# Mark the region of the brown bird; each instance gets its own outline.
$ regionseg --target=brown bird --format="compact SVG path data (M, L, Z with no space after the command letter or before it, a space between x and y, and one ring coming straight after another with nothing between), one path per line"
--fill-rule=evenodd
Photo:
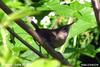
M65 25L59 28L55 29L41 29L33 22L35 21L31 21L31 23L36 29L36 31L39 36L44 38L47 43L49 43L52 48L57 48L61 46L65 43L66 38L67 38L70 27L73 23L69 24L70 25Z

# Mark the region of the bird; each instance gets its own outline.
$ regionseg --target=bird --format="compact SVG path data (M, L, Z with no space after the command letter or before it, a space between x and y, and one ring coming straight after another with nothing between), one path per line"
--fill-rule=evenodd
M40 29L38 25L35 23L33 22L35 21L31 21L31 23L35 28L36 33L41 37L44 38L47 43L53 48L54 48L54 49L59 47L63 45L65 42L69 32L70 27L74 22L71 23L63 26L59 28L55 29Z

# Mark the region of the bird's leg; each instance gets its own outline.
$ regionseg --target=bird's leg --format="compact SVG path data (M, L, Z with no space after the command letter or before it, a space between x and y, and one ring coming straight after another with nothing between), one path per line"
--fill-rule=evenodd
M41 45L37 42L35 43L39 46L39 50L41 54L42 53L41 49Z
M10 40L9 40L14 46L16 42L15 43L15 38L11 33L10 36ZM12 28L13 33L14 31L14 29Z

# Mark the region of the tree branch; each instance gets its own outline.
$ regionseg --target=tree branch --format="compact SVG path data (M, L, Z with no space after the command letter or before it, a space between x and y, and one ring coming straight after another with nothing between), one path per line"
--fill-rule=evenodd
M91 0L93 8L95 15L97 23L97 24L100 30L100 5L99 0Z

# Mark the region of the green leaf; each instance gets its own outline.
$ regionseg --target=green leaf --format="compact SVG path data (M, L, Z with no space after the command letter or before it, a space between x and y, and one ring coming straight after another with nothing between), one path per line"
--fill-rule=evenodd
M76 11L78 11L84 8L85 5L83 4L81 4L77 1L74 2L70 4L70 8Z
M84 49L83 48L81 53L92 57L95 57L96 53L95 47L92 45L87 45Z
M60 63L56 60L50 60L44 59L40 59L38 60L37 60L31 64L27 64L26 67L34 67L32 66L37 67L60 67Z
M37 11L31 8L26 8L21 10L20 10L13 13L8 16L10 17L7 17L3 18L1 24L5 26L9 24L11 23L9 22L16 20L16 19L20 19L27 16L34 15L32 16L39 15L43 12L45 11ZM5 19L6 19L6 20L5 21Z
M7 5L12 8L21 8L22 7L22 3L17 1L9 1L11 2L7 2Z
M4 13L2 13L1 9L0 12L0 23L3 17L4 17Z
M38 56L30 50L27 50L27 51L21 54L20 57L24 59L22 60L32 61L33 61L38 58ZM24 61L22 62L26 63Z
M96 49L96 53L99 53L100 51L100 47Z
M71 30L70 28L69 37L69 39L75 36L76 35L78 35L84 32L89 29L93 28L97 26L96 23L97 22L88 22L81 19L80 18L77 22L76 21L74 25L73 23ZM92 21L92 18L91 19Z
M43 5L41 6L43 7L39 7L36 9L41 10L50 10L54 11L57 15L64 16L72 16L74 12L69 6L65 5L60 5L60 3L54 2L48 2Z

